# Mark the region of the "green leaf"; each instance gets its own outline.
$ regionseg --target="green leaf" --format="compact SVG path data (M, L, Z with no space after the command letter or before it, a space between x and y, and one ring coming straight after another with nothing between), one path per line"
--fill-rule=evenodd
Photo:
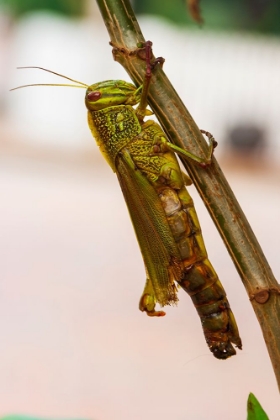
M256 397L255 398L254 394L250 393L248 398L247 405L247 420L269 420L269 419Z

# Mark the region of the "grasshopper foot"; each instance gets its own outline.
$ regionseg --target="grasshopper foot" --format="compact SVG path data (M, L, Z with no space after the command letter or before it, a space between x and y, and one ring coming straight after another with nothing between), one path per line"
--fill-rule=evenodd
M210 165L212 161L212 158L214 150L217 147L218 143L210 132L203 130L199 130L208 137L209 143L209 155L207 159L199 163L201 167L206 167Z
M142 312L146 312L148 316L153 317L160 317L165 316L165 312L163 311L156 311L155 308L155 301L154 297L148 294L143 294L140 300L139 304L139 308Z

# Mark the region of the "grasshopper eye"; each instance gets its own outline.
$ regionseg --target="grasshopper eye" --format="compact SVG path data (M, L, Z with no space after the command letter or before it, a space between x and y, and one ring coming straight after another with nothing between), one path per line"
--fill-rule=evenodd
M89 92L87 95L87 99L91 101L96 101L100 99L102 95L101 96L101 92L97 91L91 91L93 92Z

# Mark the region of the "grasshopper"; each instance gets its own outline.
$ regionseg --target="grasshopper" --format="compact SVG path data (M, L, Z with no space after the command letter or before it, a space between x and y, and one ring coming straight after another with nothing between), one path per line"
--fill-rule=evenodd
M146 70L142 85L137 88L132 84L121 80L109 80L91 85L87 85L54 72L49 71L77 83L76 87L87 87L85 101L88 112L88 121L90 129L101 151L111 168L116 173L124 196L142 254L146 270L146 282L138 308L150 316L161 317L165 315L164 311L156 309L156 302L161 306L176 304L178 300L176 283L189 294L200 317L206 341L213 355L219 359L225 359L236 354L233 344L241 350L242 346L236 322L222 285L208 258L195 208L186 187L192 183L190 178L181 171L175 153L192 160L203 167L210 164L216 142L210 133L202 131L209 138L209 156L206 160L176 146L171 143L159 124L151 120L144 121L145 117L153 113L147 109L147 97L153 66L163 61L159 59L151 63L151 44L148 40L145 44L146 58Z

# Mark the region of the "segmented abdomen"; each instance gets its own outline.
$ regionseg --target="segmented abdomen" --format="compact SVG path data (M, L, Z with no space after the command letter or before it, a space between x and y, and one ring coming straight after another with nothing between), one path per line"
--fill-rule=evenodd
M214 356L220 359L225 359L236 353L231 342L241 349L242 345L237 326L223 287L219 280L217 275L208 258L204 244L198 219L190 197L185 187L179 191L174 190L171 188L165 188L159 195L165 211L174 239L177 244L182 259L183 269L183 278L177 282L190 296L196 308L201 320L206 340L208 345Z

